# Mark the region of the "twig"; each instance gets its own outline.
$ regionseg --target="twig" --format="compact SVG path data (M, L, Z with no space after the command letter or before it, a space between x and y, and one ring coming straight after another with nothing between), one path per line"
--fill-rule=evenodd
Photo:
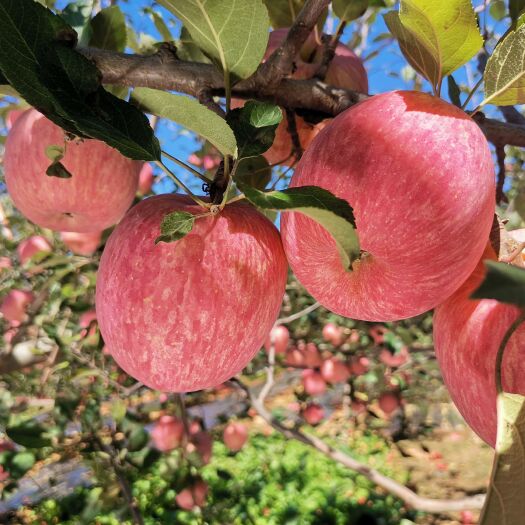
M504 189L505 178L506 174L505 159L505 144L497 144L496 147L496 153L498 168L497 178L496 193L496 203L498 204L502 202L505 198Z
M291 156L294 156L297 161L302 157L303 150L298 133L295 112L287 108L286 107L287 129L288 133L290 134L292 146Z
M267 372L266 377L266 381L260 392L258 398L257 396L258 403L263 404L266 398L270 392L274 384L275 355L275 345L272 340L268 354L268 366L266 369Z
M311 305L296 313L286 317L280 318L276 320L275 325L287 324L292 322L314 311L322 305L318 302Z
M294 439L314 448L342 465L359 473L378 486L402 500L410 507L416 510L432 513L455 512L468 509L481 509L485 498L483 494L454 501L426 498L418 495L410 489L361 462L342 452L332 447L321 439L311 434L306 434L296 428L289 428L274 419L263 403L253 393L244 383L237 378L230 380L245 392L249 398L252 405L261 417L276 430L289 439Z
M337 46L346 26L346 21L341 20L335 33L333 36L327 35L323 35L322 39L323 43L323 53L321 62L315 76L317 78L324 81L326 75L329 67L334 57Z

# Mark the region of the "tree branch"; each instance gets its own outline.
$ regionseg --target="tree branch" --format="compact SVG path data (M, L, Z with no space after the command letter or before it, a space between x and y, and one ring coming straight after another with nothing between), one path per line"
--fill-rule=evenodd
M272 352L273 346L270 351L267 379L259 395L255 395L250 388L237 378L230 380L244 391L250 400L251 404L262 418L270 425L288 439L294 439L314 448L326 456L348 468L353 470L364 476L373 483L402 500L409 506L415 510L432 513L455 512L470 509L481 509L485 498L484 494L458 500L443 500L421 497L409 488L382 474L376 470L340 451L332 447L324 441L312 434L307 434L296 428L288 428L272 417L271 413L265 408L265 400L274 383L273 371L274 365Z
M178 60L175 56L164 52L151 55L132 55L91 48L84 48L78 50L92 60L101 72L104 83L111 84L179 91L203 100L203 92L207 98L211 95L224 96L223 78L213 65ZM233 89L233 95L238 98L246 99L253 98L270 101L284 107L309 111L320 116L334 116L363 100L367 99L369 95L330 86L316 79L301 80L285 78L276 87L258 83L255 75L236 84ZM474 118L489 140L496 144L505 144L525 148L525 126L489 119L478 113Z

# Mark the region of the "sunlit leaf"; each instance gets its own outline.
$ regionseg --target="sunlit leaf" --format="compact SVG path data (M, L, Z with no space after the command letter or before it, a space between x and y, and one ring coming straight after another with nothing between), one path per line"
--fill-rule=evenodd
M181 20L191 35L193 40L203 51L207 56L211 57L221 70L228 72L238 78L246 78L254 72L261 61L265 52L268 40L269 30L269 23L268 14L262 0L208 0L156 0L160 4Z
M497 46L487 62L484 74L485 99L481 104L510 105L521 104L525 103L525 25L521 25L515 31L511 31Z
M332 7L335 15L342 20L349 21L355 20L363 15L367 9L369 4L368 0L332 0Z
M173 94L149 88L136 88L132 94L132 101L145 111L152 114L175 121L179 124L205 138L225 155L237 156L237 146L234 134L224 119L194 99L186 96Z
M101 10L90 22L91 34L89 41L89 45L93 47L121 52L125 50L127 39L127 32L126 23L124 15L118 6L114 5Z
M522 523L525 515L525 464L525 397L517 394L500 393L497 401L498 413L498 425L495 457L489 486L484 508L479 521L480 525L493 525L497 524L516 525Z
M176 211L165 215L160 226L160 233L162 234L155 239L155 244L162 242L169 243L181 239L191 231L193 227L195 219L194 215L188 212Z

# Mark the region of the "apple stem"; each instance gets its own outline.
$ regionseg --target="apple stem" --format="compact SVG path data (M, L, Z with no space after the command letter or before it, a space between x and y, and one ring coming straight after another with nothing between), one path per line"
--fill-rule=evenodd
M483 81L483 77L480 77L480 78L470 92L467 98L461 107L461 109L465 110L468 104L482 83Z
M504 353L507 344L510 339L515 331L522 322L525 321L525 311L522 311L521 313L510 326L505 333L500 345L498 351L496 358L495 375L495 380L496 390L498 395L503 393L502 378L502 368Z
M165 151L161 151L163 155L176 164L185 169L190 173L194 175L207 184L211 181L197 170Z
M201 199L193 194L189 188L173 173L169 169L162 161L156 161L155 163L175 182L177 186L184 190L197 204L206 209L210 208L211 204L205 202Z

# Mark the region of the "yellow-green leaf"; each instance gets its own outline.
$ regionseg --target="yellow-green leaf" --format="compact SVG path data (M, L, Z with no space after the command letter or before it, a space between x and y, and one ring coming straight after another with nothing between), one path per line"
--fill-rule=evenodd
M401 22L398 11L391 11L384 15L385 22L389 30L396 39L405 58L414 69L434 85L434 81L439 78L439 67L433 55L417 37L414 33L405 27Z
M335 15L342 20L349 22L356 19L360 17L364 14L367 9L369 4L368 0L333 0L332 5L333 10Z
M414 33L424 44L436 59L440 67L441 78L451 73L469 61L479 50L484 43L478 27L474 10L470 0L402 0L400 6L400 18L403 25Z
M266 8L261 0L156 0L160 4L181 20L191 35L193 40L222 70L240 78L246 78L254 72L260 63L266 50L269 33L269 20Z
M517 394L503 393L498 396L498 423L496 451L490 483L485 504L479 523L483 525L517 525L523 523L525 512L525 397Z
M495 49L488 61L484 72L485 100L481 103L484 105L489 103L502 106L520 104L525 103L525 25L521 25L516 30L509 33L505 38Z
M224 155L236 156L237 152L236 140L233 132L224 119L194 99L181 95L177 95L158 90L147 88L135 88L132 94L132 101L144 111L158 116L172 120L203 137L213 144Z

